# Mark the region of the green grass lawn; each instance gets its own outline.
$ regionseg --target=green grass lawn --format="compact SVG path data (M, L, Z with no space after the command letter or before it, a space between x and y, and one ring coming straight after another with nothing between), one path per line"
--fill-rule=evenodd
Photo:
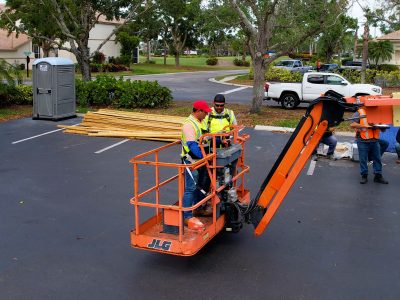
M217 68L220 66L208 66L206 63L206 59L207 61L208 57L200 56L193 56L189 57L185 56L180 56L180 64L181 66L202 67L208 67ZM237 57L233 56L228 56L230 57L217 57L219 61L227 62L231 64L231 66L237 68L242 68L233 65L233 60ZM151 60L155 61L156 63L160 65L164 63L164 58L162 57L151 57ZM167 59L167 65L175 65L175 58L172 56L168 56ZM146 59L145 57L140 57L139 59L141 63L144 63ZM247 57L247 60L250 60L250 57Z
M222 70L236 70L249 69L246 67L239 67L234 65L233 60L237 57L217 57L220 62L217 66L210 66L206 64L207 57L197 56L199 57L192 57L180 56L180 67L175 67L175 59L172 55L167 57L166 65L164 65L164 57L151 57L151 60L156 62L153 64L145 63L146 57L139 57L140 64L132 64L131 67L132 71L105 73L92 73L93 77L106 74L111 75L116 77L121 76L140 75L172 73L187 72L203 71ZM81 78L81 74L77 74L77 78ZM246 59L250 60L250 56Z

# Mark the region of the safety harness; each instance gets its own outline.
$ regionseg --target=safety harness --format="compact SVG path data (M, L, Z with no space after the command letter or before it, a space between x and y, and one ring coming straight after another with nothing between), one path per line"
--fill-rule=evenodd
M213 119L220 120L227 120L227 124L225 125L231 125L233 120L232 121L233 115L232 117L233 112L231 110L227 109L224 110L224 114L222 115L218 115L214 109L215 108L213 108L211 113L208 115L207 126L208 131L212 133L218 132L223 130L223 128L219 128L217 127L221 127L219 123L218 126L214 126L219 130L216 130L212 124L211 125ZM226 130L229 131L229 130L230 129Z

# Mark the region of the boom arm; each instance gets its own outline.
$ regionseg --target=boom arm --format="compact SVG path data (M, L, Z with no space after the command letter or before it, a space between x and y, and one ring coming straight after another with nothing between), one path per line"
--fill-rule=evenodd
M330 96L321 97L313 101L308 108L268 175L261 186L259 192L250 204L248 212L249 219L255 227L255 233L257 236L262 234L268 225L287 194L292 186L315 148L318 144L327 128L336 126L343 121L343 116L345 111L356 111L360 105L346 103L344 99L338 93L331 93Z

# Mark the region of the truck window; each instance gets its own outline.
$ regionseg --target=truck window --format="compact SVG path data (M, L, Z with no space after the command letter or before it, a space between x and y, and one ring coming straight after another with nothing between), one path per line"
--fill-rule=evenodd
M324 80L323 75L312 75L308 76L307 80L309 83L316 84L324 84Z
M326 83L332 85L341 85L341 83L343 80L343 79L337 76L332 75L328 75L327 77L326 75Z
M286 61L284 60L279 62L275 65L278 66L292 67L293 65L293 61L286 60Z
M294 67L301 67L301 64L299 62L295 62L294 65Z

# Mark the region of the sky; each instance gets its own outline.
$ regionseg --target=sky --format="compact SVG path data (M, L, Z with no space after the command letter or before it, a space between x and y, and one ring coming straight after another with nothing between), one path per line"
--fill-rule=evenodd
M348 15L354 18L358 19L359 30L358 31L358 35L361 36L363 32L363 28L365 20L362 9L360 5L364 7L368 7L372 9L379 7L379 2L381 1L371 0L362 0L356 1L354 0L352 5L349 10L347 14ZM373 37L378 37L382 35L381 31L377 28L373 27L370 27L370 35Z

